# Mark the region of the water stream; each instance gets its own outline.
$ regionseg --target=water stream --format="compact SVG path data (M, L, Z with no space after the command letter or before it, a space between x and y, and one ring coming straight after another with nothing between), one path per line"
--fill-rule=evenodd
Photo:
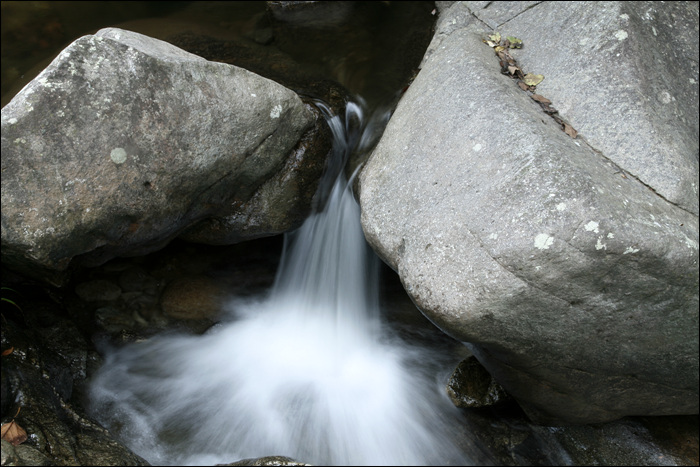
M404 342L389 327L382 316L377 293L377 259L367 246L359 222L360 213L342 166L353 151L364 151L373 143L374 125L384 125L389 114L376 111L373 119L367 119L361 105L348 103L345 117L334 116L322 105L335 138L335 151L321 187L331 187L321 206L298 230L288 235L274 286L267 296L232 301L227 320L202 336L182 335L161 336L106 353L105 362L91 386L92 413L106 426L118 433L130 448L153 464L211 464L271 455L283 455L318 465L465 465L469 461L457 446L459 415L444 394L444 381L430 374L429 363L434 360L428 349Z

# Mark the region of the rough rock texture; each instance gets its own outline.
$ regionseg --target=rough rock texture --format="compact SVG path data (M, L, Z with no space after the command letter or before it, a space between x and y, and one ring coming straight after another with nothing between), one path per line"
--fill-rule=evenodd
M693 183L697 183L697 118L692 124L693 99L681 93L691 76L669 76L664 64L672 61L650 36L647 49L622 49L607 55L600 51L625 46L613 29L609 37L598 33L585 42L587 27L561 30L566 9L546 2L519 13L517 21L540 9L548 21L533 25L528 37L547 37L547 41L527 39L521 54L528 57L557 55L560 47L584 47L571 53L595 57L601 79L595 84L600 90L587 96L586 122L601 122L615 115L616 133L603 132L601 125L581 123L579 139L572 139L510 78L501 74L496 55L481 39L489 28L475 19L468 5L458 2L444 12L422 69L403 98L361 176L362 223L367 239L378 254L399 274L406 290L425 315L450 335L466 343L478 359L535 421L552 424L603 422L629 415L693 414L698 412L698 217L691 201ZM645 138L639 129L667 122L668 113L634 113L620 100L598 101L619 83L605 80L619 66L621 53L631 54L627 61L648 64L643 75L628 75L629 94L644 95L648 86L666 76L670 102L689 124L678 124L684 142L668 148L655 136L639 146L630 133ZM552 59L526 71L569 80L569 87L556 87L563 96L549 96L565 120L570 114L557 104L583 99L577 70ZM585 25L602 15L599 5L578 6L578 24ZM666 34L669 24L652 20L635 34ZM617 6L605 4L608 22L627 21ZM617 156L618 143L636 151L632 159ZM696 35L675 38L692 49ZM677 184L667 187L665 174L674 171ZM604 146L589 142L614 138ZM642 103L655 109L654 99Z
M470 356L460 362L450 377L447 386L447 394L455 406L464 408L483 407L490 406L512 400L498 383L478 361L475 357Z
M32 307L34 316L25 322L13 318L24 317L22 313L11 316L7 309L3 309L3 316L7 315L2 327L2 348L11 352L2 356L2 402L3 422L15 417L16 422L30 437L17 447L2 440L2 465L149 465L145 460L134 454L107 431L85 415L81 409L79 393L90 367L96 366L98 358L95 352L88 350L88 344L72 321L61 316L61 312L54 303L44 309L34 306L36 297L22 298L23 306Z
M158 40L111 27L73 42L2 110L2 262L23 272L59 283L63 280L60 274L77 255L85 265L99 264L114 256L140 254L157 249L187 230L187 240L218 244L280 233L298 226L308 213L330 146L329 132L319 113L289 90L272 81L231 65L210 62Z
M244 459L228 464L224 464L222 465L239 466L308 466L313 464L300 463L291 458L284 456L267 456L265 457Z

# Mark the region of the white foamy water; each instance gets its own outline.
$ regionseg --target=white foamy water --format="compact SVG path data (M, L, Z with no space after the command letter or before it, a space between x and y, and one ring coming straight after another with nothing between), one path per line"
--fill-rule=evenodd
M365 242L359 223L360 212L341 168L351 151L370 147L373 127L363 124L360 106L349 104L345 118L328 117L336 139L335 160L329 165L331 193L324 198L324 208L310 217L300 229L286 237L282 260L272 292L256 301L244 300L231 302L231 319L201 336L172 335L156 337L109 353L91 386L92 414L121 438L132 450L154 464L210 464L232 462L244 458L279 455L318 465L464 465L468 461L455 445L459 432L456 411L444 395L443 385L420 365L434 358L427 349L410 346L393 335L382 319L377 296L377 260Z

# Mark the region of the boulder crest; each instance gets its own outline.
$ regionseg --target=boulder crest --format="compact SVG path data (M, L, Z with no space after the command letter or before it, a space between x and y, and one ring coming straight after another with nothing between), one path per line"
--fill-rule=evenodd
M2 263L18 271L59 285L64 282L69 264L98 265L114 257L143 254L157 250L188 229L190 238L205 243L229 243L280 233L297 227L310 212L312 200L331 145L329 130L318 109L305 103L291 90L242 68L206 60L159 40L114 27L75 40L57 58L2 109Z

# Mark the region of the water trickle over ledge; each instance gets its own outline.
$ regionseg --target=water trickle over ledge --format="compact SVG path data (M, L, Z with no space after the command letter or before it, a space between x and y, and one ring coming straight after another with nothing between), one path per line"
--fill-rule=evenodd
M377 292L377 260L365 242L359 223L359 209L342 169L325 174L334 181L325 206L311 216L299 230L287 235L280 267L270 296L230 302L231 314L202 336L158 336L106 354L105 362L91 385L91 412L104 425L117 432L135 452L155 464L221 463L234 459L280 454L317 465L378 465L465 464L471 461L458 447L460 415L435 383L437 375L427 379L434 358L431 350L404 342L390 329L381 314ZM334 166L340 169L356 147L349 142L350 130L358 131L360 145L380 122L365 122L360 106L348 102L345 118L327 116L335 137ZM361 128L349 128L355 121Z
M91 374L101 362L89 341L81 338L97 329L108 334L120 343L145 340L156 331L177 323L185 328L181 341L166 344L168 338L144 345L168 362L188 361L192 358L158 352L156 342L160 341L163 348L184 349L197 354L196 335L210 329L202 338L213 340L216 333L226 336L225 326L234 322L254 328L253 315L263 315L272 320L281 320L280 315L298 308L261 306L271 303L270 295L280 297L282 285L273 292L274 272L288 269L277 265L282 248L282 238L269 238L226 247L196 246L176 240L159 252L144 256L114 260L98 268L81 270L67 289L50 289L22 279L12 282L13 288L23 294L9 296L23 307L22 315L3 300L3 316L10 322L3 326L3 350L13 345L16 351L3 357L3 417L13 417L16 407L8 408L6 392L26 403L16 421L31 433L52 433L62 420L54 421L47 413L66 420L81 420L80 436L71 438L71 428L62 431L68 434L40 440L35 436L21 446L27 450L43 451L56 464L105 465L129 459L129 463L139 464L125 451L110 457L103 455L114 442L86 418L81 419L85 376ZM114 22L128 19L121 12L107 11L87 28L60 37L62 24L68 32L70 21L51 13L53 2L40 14L30 14L35 31L42 31L35 40L26 40L27 29L18 45L3 50L3 91L13 84L12 73L18 70L29 80L31 74L22 64L26 52L19 45L34 45L34 50L45 50L42 44L53 39L58 52L63 43L99 27L117 26L145 33L154 37L176 36L180 46L198 54L219 53L222 60L233 64L265 49L274 50L272 63L280 64L284 55L302 63L306 71L287 86L308 95L324 96L335 110L342 109L348 95L360 95L366 98L363 115L396 97L395 91L405 88L404 80L413 70L409 60L401 62L407 42L397 46L395 40L405 40L420 30L433 21L411 24L410 15L431 19L432 4L421 2L416 14L403 9L413 2L364 2L362 8L376 8L374 20L352 14L349 25L335 20L332 26L325 28L316 21L309 22L315 26L298 35L283 33L283 28L292 33L300 24L289 21L285 27L273 26L259 14L264 10L263 2L238 2L214 4L196 2L170 7L166 18L120 24ZM650 434L665 439L680 439L685 432L697 431L697 418L679 426L677 417L656 424L648 420L627 420L598 427L549 428L530 425L514 404L499 409L460 410L460 423L453 426L460 447L456 459L470 458L476 465L544 465L594 463L607 464L621 458L669 460L655 454L667 451L639 442ZM376 363L410 367L412 378L431 382L429 393L444 398L444 384L450 371L460 359L465 349L439 332L425 320L406 296L396 276L385 267L379 283L367 281L366 286L377 285L380 290L380 309L367 306L366 311L377 310L382 319L354 319L366 323L368 348L385 350L390 354ZM226 434L209 432L212 438L197 445L198 428L217 418L209 400L197 392L193 377L182 378L183 388L193 391L192 399L203 403L203 410L185 403L178 417L170 418L174 431L148 424L141 433L160 433L152 441L158 444L150 454L160 463L179 456L200 464L214 458L206 458L207 442L221 441ZM308 348L297 343L308 334L307 328L278 334L280 359L289 355L292 367L296 361L285 342L289 341L318 361L317 367L329 374L337 373L338 368L362 369L361 351L352 360L344 351L329 352L321 358L317 351L321 336L342 335L349 327L348 336L365 334L350 331L357 324L344 325L341 318L332 330L331 322L316 326L322 333L305 338ZM306 412L278 411L286 428L314 417L330 416L330 407L304 396L303 388L316 397L322 391L309 389L330 387L306 377L298 379L297 388L281 388L270 406L312 408ZM160 364L146 354L142 360L133 362L131 379L143 378L147 380L176 378L191 370L190 375L203 373L200 367L154 371ZM31 355L31 362L41 362L46 379L38 372L32 384L17 386L17 374L26 376L36 369L25 366L18 374L17 365L25 355ZM350 92L340 92L323 82L304 92L303 84L324 73L344 85ZM214 393L221 392L222 411L230 401L230 386L238 386L238 379L209 387ZM217 318L209 313L220 311L219 302L231 299L230 295L236 296L228 317L210 330ZM133 406L135 417L141 421L158 420L146 407ZM315 455L311 443L306 453L298 454L300 462L331 455L330 449ZM271 362L258 359L272 382L274 375L287 370L269 366ZM129 2L127 17L154 15ZM272 347L271 339L259 338L250 343L249 348ZM219 355L224 360L211 366L216 370L232 364L233 354ZM286 439L291 444L314 434L310 428ZM338 395L366 391L369 385L356 388L348 384ZM135 395L156 406L168 404L150 399L147 390ZM84 2L82 7L113 9L115 5ZM130 429L138 430L139 426L125 427L118 422L116 430L128 438ZM323 316L335 306L309 307ZM258 46L235 47L244 36ZM159 451L176 444L179 450L159 457ZM294 330L296 321L311 321L315 313L291 322L288 329ZM271 338L264 325L258 323L257 334ZM68 17L90 18L90 15L76 15L73 7L69 7ZM242 415L242 423L250 422L254 408ZM354 365L323 365L324 361L358 363ZM56 394L69 404L52 406ZM3 4L3 20L15 16L6 14L10 1ZM441 410L442 400L423 412ZM298 446L293 450L273 453L285 455L304 450ZM11 52L19 55L15 63L5 55ZM86 442L86 433L92 433L96 442ZM380 39L366 30L378 31L385 39ZM210 355L200 355L203 362L210 361ZM173 402L182 396L171 392ZM391 3L391 14L382 13ZM314 40L320 36L330 38L325 41ZM182 321L181 316L199 317ZM439 350L428 355L430 346ZM18 2L18 8L32 2ZM353 301L362 302L361 297L351 297ZM347 336L342 344L353 343ZM3 458L8 450L3 442ZM352 50L351 44L359 45L357 51ZM689 458L697 457L690 448ZM209 452L222 452L217 446ZM391 349L402 349L392 356ZM8 277L3 271L3 286ZM352 413L344 419L351 423ZM323 433L329 440L334 434ZM328 2L347 5L351 2ZM338 122L346 118L342 112ZM285 61L287 69L294 67ZM412 343L407 348L402 341Z

